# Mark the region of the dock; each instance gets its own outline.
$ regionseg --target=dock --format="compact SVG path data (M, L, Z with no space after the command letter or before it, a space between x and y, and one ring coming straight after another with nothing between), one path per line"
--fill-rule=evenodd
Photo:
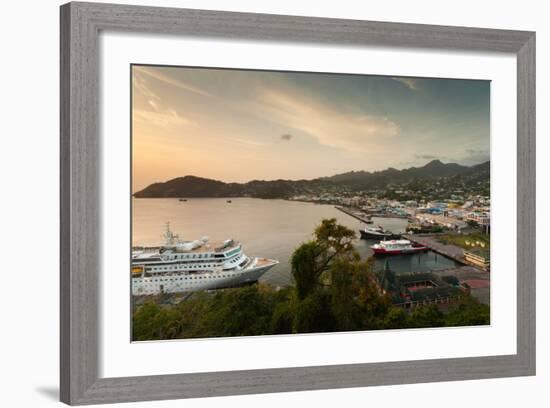
M368 215L359 210L354 210L339 206L335 206L334 208L364 223L368 224L372 223L372 221Z
M371 217L382 218L392 218L405 219L409 219L410 217L406 215L391 214L385 213L369 213L370 218Z
M406 234L402 236L402 238L427 247L434 252L444 256L453 260L462 265L471 265L464 259L464 253L463 249L457 246L453 245L447 245L440 242L434 237L437 235L427 234L419 234L415 235L411 234Z

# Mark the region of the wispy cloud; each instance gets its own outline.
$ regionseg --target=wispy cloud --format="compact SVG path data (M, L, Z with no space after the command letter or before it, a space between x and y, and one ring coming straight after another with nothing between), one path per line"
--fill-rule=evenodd
M159 81L161 81L169 85L200 95L208 97L212 97L212 94L202 89L190 84L180 80L172 77L161 72L157 69L153 70L149 69L146 67L134 67L133 69L140 73L144 74Z
M465 150L467 154L467 155L471 156L482 155L487 155L489 154L487 150L475 149L467 149Z
M490 160L490 153L488 150L480 149L466 149L465 154L461 161L467 164L476 164L484 162Z
M135 97L141 97L142 101L142 106L136 105L133 111L133 118L136 122L146 124L150 126L160 126L164 128L193 124L194 122L187 118L180 115L177 110L167 105L157 93L155 87L150 83L151 79L156 79L164 82L172 80L158 72L149 70L143 67L134 67L132 82L134 89ZM180 82L179 87L184 86Z
M308 96L287 90L283 91L279 89L269 88L263 88L259 93L259 99L255 105L261 116L267 117L280 125L304 132L316 139L320 144L350 151L355 153L370 151L378 145L385 143L387 139L396 136L400 131L399 125L385 116L378 116L363 112L349 111L340 106L336 107Z
M247 139L236 137L231 136L227 136L226 139L236 143L248 146L255 147L261 147L266 146L266 144L258 141Z
M133 111L133 118L135 121L149 125L161 126L164 127L169 127L185 125L191 125L194 123L192 121L179 115L175 110L171 109L162 112L158 111L137 110L137 109Z
M156 93L151 90L143 76L138 73L134 72L132 79L132 84L134 88L134 91L136 91L145 97L151 100L155 100L159 101L161 98Z
M445 160L447 162L458 163L464 165L470 166L482 163L490 160L490 151L483 149L465 149L451 156L445 156L437 157L441 160Z
M159 111L160 109L158 104L154 99L150 99L149 101L148 99L148 103L155 111Z
M413 156L417 159L428 160L438 159L439 157L435 155L429 154L416 154Z
M403 84L411 90L415 91L418 90L418 84L417 80L413 78L401 77L392 77L392 79Z

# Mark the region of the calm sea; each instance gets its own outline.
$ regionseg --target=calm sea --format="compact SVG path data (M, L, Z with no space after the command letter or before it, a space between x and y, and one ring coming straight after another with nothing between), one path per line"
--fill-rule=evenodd
M334 206L281 200L267 200L248 198L231 198L231 204L224 198L192 198L185 202L174 199L133 199L133 246L161 244L165 223L169 221L173 232L178 233L181 239L192 240L208 236L211 241L221 241L232 238L241 242L247 255L265 257L280 260L279 264L266 273L260 280L276 285L286 285L291 282L290 259L295 248L303 242L312 238L313 231L323 218L337 218L338 222L354 230L359 237L358 230L365 226L357 220L337 210ZM433 269L444 269L456 266L455 262L430 251L422 254L394 256L387 258L391 269L398 273L426 271ZM395 233L405 232L407 220L388 218L373 218L374 225L381 225ZM361 256L365 258L373 254L369 246L376 242L357 239L355 245ZM377 259L375 268L380 269L384 266L384 259Z

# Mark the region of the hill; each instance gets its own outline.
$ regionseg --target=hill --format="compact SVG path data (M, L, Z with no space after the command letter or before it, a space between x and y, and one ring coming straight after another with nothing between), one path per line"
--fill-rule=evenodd
M192 198L199 197L237 197L244 196L260 198L287 198L295 195L320 192L337 189L360 190L384 189L391 185L401 185L409 183L428 183L435 180L447 180L449 184L477 183L489 180L490 163L486 162L471 167L452 163L443 163L438 160L434 160L421 167L413 167L401 170L390 168L377 172L355 171L309 180L255 180L245 183L229 183L190 175L169 180L165 182L155 183L134 194L135 198L186 197Z

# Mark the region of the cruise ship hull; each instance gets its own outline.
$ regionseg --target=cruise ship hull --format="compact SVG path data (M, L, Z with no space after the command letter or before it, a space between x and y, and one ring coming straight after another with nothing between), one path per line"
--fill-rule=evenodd
M263 259L261 264L250 266L242 270L224 271L216 271L183 275L167 275L163 278L143 277L136 277L132 278L132 295L152 295L162 293L173 293L190 292L219 289L239 286L258 281L260 277L273 267L279 263L275 260Z
M152 295L164 293L177 293L210 290L238 286L257 281L268 270L280 262L275 260L258 257L249 257L245 255L240 244L232 239L228 239L222 242L210 242L207 236L199 240L185 241L171 231L167 221L164 236L164 244L158 247L137 247L132 250L132 295Z

